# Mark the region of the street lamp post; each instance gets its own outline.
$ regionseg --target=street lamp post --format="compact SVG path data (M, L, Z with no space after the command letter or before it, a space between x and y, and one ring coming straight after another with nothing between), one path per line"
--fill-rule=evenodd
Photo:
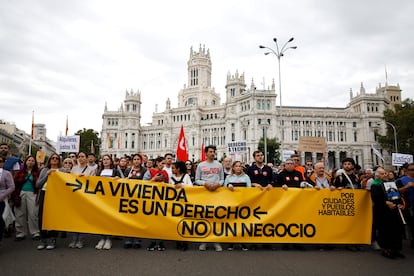
M395 152L398 153L398 148L396 129L394 125L388 122L384 122L387 124L391 126L393 130L394 136Z
M281 149L280 147L281 157L283 161L283 120L282 103L282 99L281 78L281 64L280 60L281 58L287 50L291 49L295 49L298 47L296 46L289 46L287 45L295 39L292 36L287 42L286 41L280 49L279 47L277 39L278 38L273 38L273 40L276 46L276 49L271 48L266 46L260 45L259 48L268 50L271 52L265 52L264 55L273 54L277 57L278 62L278 66L279 86L279 91L280 105L279 109L280 115L280 141Z

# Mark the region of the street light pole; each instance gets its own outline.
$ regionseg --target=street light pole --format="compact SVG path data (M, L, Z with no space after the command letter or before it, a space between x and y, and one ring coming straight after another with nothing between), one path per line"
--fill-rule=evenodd
M278 62L278 66L279 86L279 91L280 105L279 109L280 115L280 148L281 158L283 161L283 139L284 141L283 132L283 122L282 101L282 95L281 74L281 61L280 63L281 58L287 50L291 49L295 49L298 47L296 46L289 46L287 45L295 39L292 36L288 41L283 44L283 46L279 49L277 38L273 38L273 40L276 46L276 49L271 48L266 46L260 45L259 48L268 50L271 52L265 52L264 55L273 54L277 57Z
M393 130L394 135L394 139L395 149L396 153L398 153L398 148L396 129L394 125L390 123L385 121L385 123L391 126Z

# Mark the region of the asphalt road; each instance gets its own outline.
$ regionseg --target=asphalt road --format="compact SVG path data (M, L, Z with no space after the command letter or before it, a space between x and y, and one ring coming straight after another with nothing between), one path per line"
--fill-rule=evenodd
M204 252L200 252L196 243L191 244L189 250L184 252L175 249L175 242L166 242L167 250L163 252L148 252L145 248L148 244L147 240L143 241L144 248L139 249L124 249L122 240L115 239L111 250L96 250L94 246L98 240L97 236L86 236L85 249L69 249L67 246L70 241L69 237L65 239L59 238L56 249L38 251L35 246L39 243L28 239L16 242L11 238L4 238L0 248L0 275L105 275L210 275L308 275L345 275L349 276L364 275L385 275L389 276L406 275L414 276L414 250L409 248L408 242L404 240L404 249L405 259L391 260L382 257L378 251L374 251L368 246L363 246L364 251L352 252L347 250L342 246L337 246L331 250L321 250L312 245L305 246L306 250L281 250L281 245L273 245L273 250L259 249L255 251L250 250L245 252L237 248L233 251L216 252L212 249Z

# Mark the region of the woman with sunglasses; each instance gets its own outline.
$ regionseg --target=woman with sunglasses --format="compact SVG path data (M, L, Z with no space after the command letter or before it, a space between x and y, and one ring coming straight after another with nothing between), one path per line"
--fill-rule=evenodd
M186 172L190 177L191 182L194 183L195 179L195 168L191 160L188 160L185 162Z
M15 186L12 174L8 171L4 169L3 169L5 161L4 157L0 156L0 243L1 241L3 236L3 232L5 228L5 222L2 215L5 209L6 205L5 201L7 201L8 196L14 191L15 187Z
M46 190L48 183L48 176L57 171L63 171L61 159L57 153L53 153L48 159L45 167L41 171L38 179L36 183L36 187L40 189L39 198L39 221L40 237L41 241L37 248L39 250L45 249L50 250L55 249L56 245L56 239L58 235L58 231L50 230L43 230L42 223L43 216L44 202Z
M16 198L20 200L14 200L14 209L16 218L15 225L16 234L15 241L20 241L24 239L28 231L32 238L32 239L37 240L40 238L38 217L38 206L36 202L36 199L39 189L35 186L39 176L38 165L34 156L28 156L24 163L23 169L18 172L15 179L16 189L14 193Z

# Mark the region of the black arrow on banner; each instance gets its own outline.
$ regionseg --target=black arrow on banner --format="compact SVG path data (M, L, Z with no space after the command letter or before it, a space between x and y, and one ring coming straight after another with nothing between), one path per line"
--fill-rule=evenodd
M260 219L259 215L267 215L267 211L259 211L260 207L261 206L259 206L255 208L254 211L254 216L258 219L260 220L261 218Z
M77 178L76 180L77 184L73 183L66 183L66 186L76 187L73 190L73 192L80 190L82 187L82 182L80 182Z

